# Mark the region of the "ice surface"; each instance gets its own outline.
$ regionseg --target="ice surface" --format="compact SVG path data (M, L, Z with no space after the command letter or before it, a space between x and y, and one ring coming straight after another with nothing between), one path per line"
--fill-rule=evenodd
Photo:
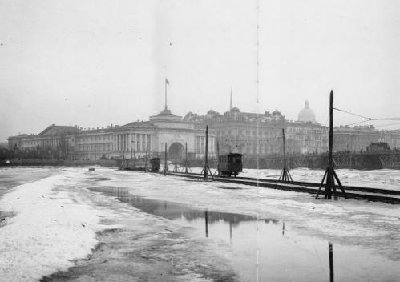
M32 180L9 191L0 200L0 210L13 214L0 229L0 278L6 281L31 281L75 265L75 260L87 257L98 241L102 239L101 252L94 252L91 265L87 260L79 260L76 272L81 279L97 277L104 281L118 276L117 281L123 281L134 275L147 275L155 265L169 273L177 273L181 280L188 279L206 280L210 277L232 277L224 259L235 260L235 254L230 254L229 245L216 239L208 240L192 237L190 229L195 225L204 226L202 221L171 220L147 213L116 199L120 193L152 199L183 204L195 209L249 215L259 219L272 218L286 225L287 233L283 239L279 227L266 224L261 227L271 237L267 240L256 236L249 222L241 223L242 229L236 229L233 236L247 236L253 243L259 240L261 265L268 271L265 277L292 280L306 267L315 267L307 264L308 258L315 256L311 261L325 265L321 268L326 271L325 251L328 240L334 243L336 255L341 259L335 262L339 276L345 281L349 277L383 277L387 280L400 279L400 271L395 267L400 260L400 210L397 205L340 199L336 201L316 200L310 194L253 187L237 184L189 181L180 177L138 172L132 172L96 167L95 173L89 173L86 168L60 168L49 177L39 180ZM255 249L250 249L237 256L238 264L233 264L241 275L254 278ZM400 180L392 171L374 173L369 177L378 184L386 177L396 183ZM302 168L291 173L310 181L314 177L319 179L319 173ZM342 178L354 179L353 185L365 176L350 171L342 174ZM228 234L224 226L217 224L209 227L212 234ZM122 229L114 233L95 233L115 225ZM250 176L277 172L246 170L244 174ZM240 268L240 261L247 261L253 266L247 270ZM112 191L116 196L106 196L96 191ZM199 276L199 269L207 269L209 276ZM283 268L288 273L274 273L274 269ZM115 274L114 269L124 269L125 273ZM289 249L298 249L294 254L287 253ZM155 278L154 273L146 278Z
M8 219L7 224L0 229L0 272L2 281L31 281L40 279L44 275L61 269L65 269L73 265L72 260L87 256L96 243L95 232L103 227L99 223L99 216L106 212L99 209L94 209L87 205L77 191L63 189L72 178L71 173L60 171L58 175L52 176L35 182L24 184L4 196L0 201L0 209L14 212L15 216Z
M231 212L270 218L277 218L289 222L304 234L332 240L342 243L351 244L366 245L380 253L384 253L393 258L400 259L400 240L398 231L400 230L400 210L397 205L374 203L364 201L340 199L336 201L315 200L313 196L308 194L253 187L236 184L234 186L242 189L220 189L220 187L229 187L231 184L223 183L185 181L181 178L173 176L165 177L161 175L119 172L120 177L115 177L111 180L102 182L102 185L114 187L128 187L132 194L147 197L188 204L194 207L218 211ZM369 243L374 239L374 247Z

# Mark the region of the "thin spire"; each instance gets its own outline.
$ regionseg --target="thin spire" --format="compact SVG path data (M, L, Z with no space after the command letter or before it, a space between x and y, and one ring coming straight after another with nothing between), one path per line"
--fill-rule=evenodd
M230 106L229 110L232 110L232 106L233 108L232 103L232 88L231 86L230 100Z
M167 101L167 85L169 85L169 82L167 78L165 78L165 105L164 110L168 110Z

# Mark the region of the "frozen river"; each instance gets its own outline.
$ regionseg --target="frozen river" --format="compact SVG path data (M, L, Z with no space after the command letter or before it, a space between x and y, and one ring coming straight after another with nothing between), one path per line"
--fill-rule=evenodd
M89 172L87 168L0 168L0 281L59 281L285 281L329 281L328 254L328 241L333 243L335 281L400 281L400 210L398 205L341 199L337 201L315 200L312 195L232 184L190 181L178 177L96 168L96 172ZM399 189L399 177L396 171L383 171L361 172L342 170L338 175L346 185ZM298 168L291 173L296 180L319 181L321 172ZM244 174L263 177L277 175L280 171L266 170L247 170Z

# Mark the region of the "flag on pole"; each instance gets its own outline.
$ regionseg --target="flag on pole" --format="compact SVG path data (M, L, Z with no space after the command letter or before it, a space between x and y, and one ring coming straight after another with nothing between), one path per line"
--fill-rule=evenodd
M169 84L169 82L167 78L165 78L165 82L168 86Z

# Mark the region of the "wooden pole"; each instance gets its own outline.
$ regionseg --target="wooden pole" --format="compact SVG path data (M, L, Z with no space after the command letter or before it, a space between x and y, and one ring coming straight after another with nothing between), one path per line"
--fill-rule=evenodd
M168 170L168 166L167 157L168 159L167 152L167 143L165 143L165 155L164 170L164 175L166 175Z
M333 170L333 93L332 89L330 93L329 112L329 157L328 164L329 168Z
M205 156L204 173L204 179L208 179L208 172L209 168L208 163L208 124L206 127L205 140L206 138L205 143Z
M325 197L325 198L330 199L332 198L332 191L334 187L333 174L333 92L332 89L330 93L329 106L329 140L328 151L328 170L326 182Z
M216 144L217 156L217 170L219 176L220 174L220 162L219 157L220 153L219 144L218 140Z
M332 282L334 281L333 263L333 246L331 242L329 242L329 281Z
M187 141L185 144L185 172L187 175L188 171L188 154Z
M285 130L283 127L282 129L283 145L283 150L284 164L284 168L286 168L286 153L285 146L286 148L285 141Z
M286 153L286 143L285 130L286 129L282 128L282 132L283 148L283 169L279 180L284 182L288 182L293 181L293 180L287 168Z
M334 170L333 163L333 91L330 92L329 107L329 143L328 150L329 148L328 155L328 166L326 170L320 186L318 190L316 198L318 198L318 196L324 181L326 181L325 186L325 199L331 199L333 194L335 200L337 200L337 193L335 183L335 179L341 190L346 199L345 191L341 184L339 179L336 174Z

